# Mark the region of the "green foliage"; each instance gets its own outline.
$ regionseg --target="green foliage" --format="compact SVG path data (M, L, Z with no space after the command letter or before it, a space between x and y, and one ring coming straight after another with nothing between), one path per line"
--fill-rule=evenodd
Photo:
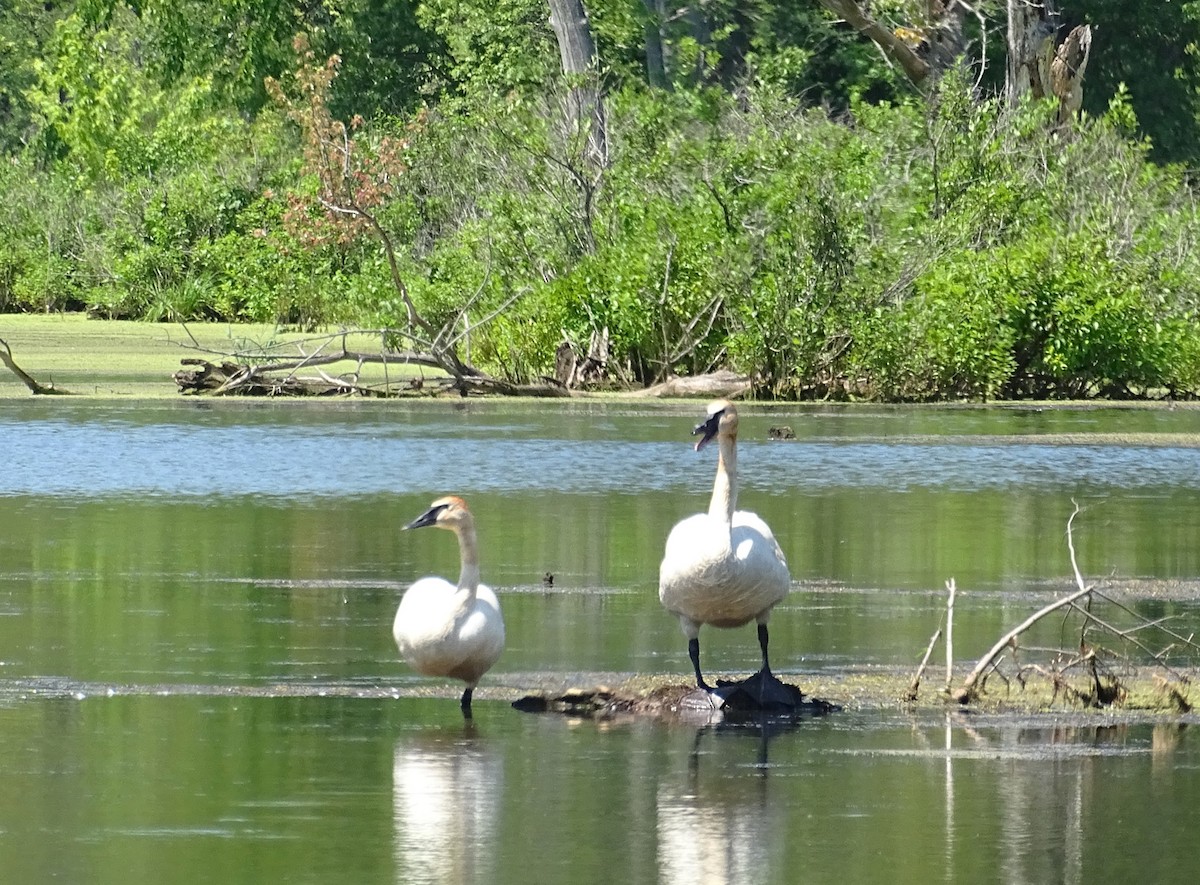
M502 93L511 89L522 91L544 84L558 68L558 50L548 26L549 9L544 0L427 0L417 6L417 23L444 43L447 55L446 62L434 82L439 90L463 93L481 91Z
M125 8L118 8L100 26L77 13L59 20L51 46L54 62L36 61L37 83L26 93L41 121L43 159L58 158L85 181L119 180L146 175L156 175L217 157L220 143L236 136L244 124L233 115L211 113L212 77L206 75L180 81L168 90L160 89L142 74L141 43L146 37L144 24Z
M26 160L0 164L0 192L5 194L5 212L0 213L0 309L45 311L80 308L82 295L81 273L76 259L84 247L84 231L79 227L78 208L83 196L71 181L51 176L35 168Z
M253 112L265 105L264 78L280 75L292 62L291 41L297 30L326 26L338 4L292 4L246 0L144 0L128 7L120 0L92 0L109 4L115 14L124 14L127 8L138 16L145 39L145 67L161 90L170 91L176 83L201 78L211 82L215 104Z
M36 80L35 61L42 57L53 32L56 20L63 15L59 5L38 0L6 0L0 7L0 111L0 152L18 151L26 140L32 135L32 109L26 95Z
M879 306L855 322L855 368L873 394L887 400L922 401L958 398L987 400L996 397L1013 372L1013 331L1005 322L1004 295L979 277L978 254L965 251L947 255L914 283L912 293L898 304Z
M392 2L340 0L296 7L228 0L188 0L181 4L82 0L51 12L23 2L0 10L0 46L20 59L0 72L0 143L14 151L0 168L0 310L89 310L100 315L152 319L248 319L309 327L331 322L407 327L411 302L467 360L515 381L550 374L564 341L582 355L607 348L607 377L634 384L726 365L751 375L760 396L914 399L1200 395L1200 222L1188 174L1152 158L1189 155L1195 121L1191 55L1170 56L1176 116L1168 122L1145 90L1156 78L1129 59L1125 88L1096 90L1106 32L1102 25L1087 74L1093 115L1072 130L1053 130L1054 106L1032 102L1017 109L977 92L972 73L951 71L925 97L908 94L861 36L829 23L819 5L718 1L689 7L596 0L588 3L606 89L607 157L598 163L583 132L562 123L569 98L542 0ZM662 40L667 89L646 87L646 37ZM291 37L304 29L310 55L295 76ZM1121 5L1079 2L1094 23ZM1163 14L1191 28L1195 3ZM912 10L895 1L875 10L905 21ZM1138 26L1130 41L1158 40Z
M342 67L331 98L331 109L336 116L347 120L356 114L371 117L400 116L414 111L429 93L429 84L437 81L447 53L446 41L436 33L423 27L418 19L422 4L413 0L343 0L336 5L328 1L308 8L330 10L328 21L312 34L318 51L326 55L337 54L342 58ZM278 77L283 70L263 72ZM287 45L293 35L289 31Z
M1043 230L1040 237L1005 256L1005 261L991 265L1008 301L1007 322L1016 335L1014 350L1017 365L1004 393L1013 397L1056 397L1079 398L1097 395L1121 396L1179 386L1179 382L1194 372L1189 349L1194 347L1195 329L1188 334L1191 319L1158 310L1155 287L1161 282L1136 263L1101 251L1102 243L1082 237L1058 238Z

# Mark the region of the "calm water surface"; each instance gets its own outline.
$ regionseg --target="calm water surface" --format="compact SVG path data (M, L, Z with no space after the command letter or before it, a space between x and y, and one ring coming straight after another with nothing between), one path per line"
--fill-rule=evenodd
M852 711L778 730L646 722L594 723L518 714L507 705L536 679L597 680L633 673L689 673L682 634L656 602L656 567L670 525L707 504L715 456L690 450L697 405L436 403L402 404L230 403L86 404L29 401L0 403L0 880L7 882L688 882L1192 882L1191 834L1200 800L1200 741L1186 721L1079 723L1062 714L1029 722ZM955 641L968 657L1072 582L1063 528L1076 500L1085 507L1075 530L1081 568L1113 589L1165 588L1138 610L1199 630L1200 411L788 408L743 409L740 502L772 523L792 567L794 591L772 618L772 664L799 684L826 669L915 666L944 606L944 582L953 576L961 592ZM439 494L461 492L477 512L484 576L502 594L509 648L477 693L475 725L463 726L451 686L415 675L396 660L389 625L404 586L422 573L456 574L456 548L448 534L397 531ZM758 665L752 629L703 633L706 670L737 673ZM795 441L769 442L769 427L793 429Z

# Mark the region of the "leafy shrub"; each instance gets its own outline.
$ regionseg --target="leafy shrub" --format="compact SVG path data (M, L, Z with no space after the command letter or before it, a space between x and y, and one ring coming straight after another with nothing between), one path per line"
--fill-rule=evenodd
M865 379L865 392L884 400L923 401L951 398L994 399L1013 372L1013 332L1005 323L1005 294L979 275L979 256L969 252L948 256L915 282L912 290L899 304L878 307L855 326L853 370Z

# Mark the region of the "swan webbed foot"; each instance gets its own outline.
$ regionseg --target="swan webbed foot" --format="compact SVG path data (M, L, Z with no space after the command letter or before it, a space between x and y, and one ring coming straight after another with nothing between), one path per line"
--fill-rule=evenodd
M764 668L744 680L735 682L719 680L717 688L710 690L710 694L720 699L720 706L727 709L773 711L791 711L803 705L803 696L800 690L794 686L781 682L768 668Z

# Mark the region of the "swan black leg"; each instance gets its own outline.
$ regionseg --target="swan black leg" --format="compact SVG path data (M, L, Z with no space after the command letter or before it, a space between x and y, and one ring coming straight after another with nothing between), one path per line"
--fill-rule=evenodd
M710 687L705 681L702 675L699 660L699 642L698 638L689 639L688 648L689 657L693 665L696 678L697 686L706 691L711 691Z
M471 703L473 692L473 688L469 687L464 690L460 703L462 713L465 719L472 719L472 714Z
M768 631L766 623L760 623L757 628L758 638L762 655L762 669L764 673L770 673L770 669L768 661Z

